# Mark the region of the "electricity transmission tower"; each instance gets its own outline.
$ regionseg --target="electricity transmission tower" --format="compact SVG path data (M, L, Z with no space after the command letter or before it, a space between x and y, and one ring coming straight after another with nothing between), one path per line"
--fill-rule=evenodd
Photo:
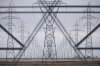
M92 18L91 14L87 13L87 35L92 29L92 25L91 18ZM92 36L89 36L86 40L86 48L89 47L93 47L92 38ZM85 50L85 56L88 57L93 57L93 50ZM87 8L87 12L91 11L91 8ZM89 6L91 5L89 4L88 4Z
M53 8L46 8L47 13L45 14L49 14L44 18L45 24L45 36L44 45L43 54L43 58L49 58L47 59L57 58L56 44L55 42L54 29L54 21L51 15L53 15L53 14L49 12L51 12L55 9ZM50 6L55 5L55 6L60 4L61 1L60 0L50 1L43 1L45 0L41 1L43 0L39 0L40 4L40 5L45 6Z
M14 25L13 20L13 16L11 12L12 12L12 8L10 8L8 9L10 13L9 12L7 19L8 17L8 21L9 21L7 25L8 29L8 30L12 35L13 33L13 27ZM10 48L14 48L14 41L12 37L8 35L7 43L7 47ZM13 59L15 56L15 51L13 50L7 50L6 58L9 59ZM10 4L9 2L9 7L13 6L13 0L11 0ZM8 60L7 59L7 61L8 61Z

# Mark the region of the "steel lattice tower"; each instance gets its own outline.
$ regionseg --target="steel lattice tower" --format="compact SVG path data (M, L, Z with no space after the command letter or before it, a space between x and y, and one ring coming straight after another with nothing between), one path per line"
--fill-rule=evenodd
M7 25L8 29L8 31L12 34L13 34L13 30L12 32L14 24L13 23L13 16L11 12L12 12L12 8L9 8L9 10L8 21L9 21ZM7 43L7 47L10 48L14 48L14 42L12 37L8 35ZM15 56L15 51L13 50L7 50L7 54L6 57L7 59L11 58L11 59L15 57L14 54ZM9 7L13 6L13 2L12 4L13 0L11 0L10 4L9 2Z
M45 21L45 40L44 40L43 58L49 58L49 59L52 59L52 58L57 58L56 43L55 43L55 36L54 36L54 20L53 20L51 15L53 14L49 12L52 12L54 8L47 8L46 10L47 10L47 13L48 14L46 18L44 18L44 21ZM40 1L42 5L45 5L45 6L57 5L57 4L60 4L58 2L61 2L59 0L54 0L54 1L51 0L51 1L45 1L43 0L43 1L40 0ZM45 3L45 4L44 3ZM47 18L47 19L46 19Z
M49 24L48 22L49 20L46 21L45 35L44 46L44 50L43 54L45 58L56 58L56 54L57 56L56 51L56 47L54 34L54 30L53 27L54 29L53 24L52 20Z
M92 17L90 13L87 13L87 25L86 23L87 31L87 35L92 29L92 22L91 21ZM92 42L92 36L89 36L86 40L86 48L91 48L93 43ZM86 50L85 53L86 57L93 57L93 50ZM91 11L91 8L87 8L87 12ZM90 4L87 5L90 6Z

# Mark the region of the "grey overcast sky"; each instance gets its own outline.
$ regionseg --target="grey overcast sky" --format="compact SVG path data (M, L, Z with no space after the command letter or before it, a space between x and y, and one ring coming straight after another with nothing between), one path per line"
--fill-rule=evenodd
M85 36L86 34L84 33L84 29L85 30L83 26L86 24L87 23L83 20L79 21L80 18L84 16L86 16L86 14L58 14L58 17L64 26L68 31L74 40L74 37L75 39L74 34L75 34L74 29L75 22L79 22L80 26L81 26L83 27L80 27L79 38L80 38L79 40ZM25 28L25 41L27 38L30 34L34 28L41 18L43 16L40 14L13 14L13 16L20 17L23 22L24 22ZM72 48L68 45L68 42L63 40L65 40L65 39L59 29L55 26L55 32L57 33L55 33L57 48L58 53L58 57L64 57L62 56L69 57L72 55L73 57L74 55L72 49L68 49L68 48ZM30 46L26 52L25 55L26 53L25 57L30 57L30 55L31 53L33 57L42 57L43 41L45 41L40 39L44 39L44 31L42 28L38 34L38 37L37 35L35 40L37 44L35 45L30 45ZM87 5L89 3L92 5L100 5L100 0L62 0L62 2L67 4L68 5ZM35 3L39 0L13 0L13 4L16 5L24 5L22 6L29 5L36 5L33 3ZM99 44L100 42L100 37L99 32L100 34L100 28L97 32L96 31L94 35L93 33L93 41L95 45L92 46L100 46ZM93 27L94 27L99 23L100 23L100 14L93 14L91 15L99 19L99 21L97 19L93 19L91 22L93 23ZM0 6L8 6L10 1L11 0L0 0ZM8 20L2 20L1 18L0 22L2 25L3 23L6 28L7 28L5 24L8 22L6 21ZM94 51L94 55L97 56L99 56L100 58L100 51ZM1 13L0 18L7 16L8 15L4 15L2 14ZM18 24L18 20L16 21L15 22L16 26ZM70 10L66 8L65 10ZM31 9L29 10L33 10L35 9ZM31 44L35 44L33 43L35 42L31 43ZM42 38L39 37L43 36L42 37ZM21 10L23 10L22 8ZM84 10L86 10L85 8ZM93 8L92 10L94 10ZM1 40L3 41L5 40ZM4 43L6 42L2 42ZM67 42L67 46L66 44ZM72 52L70 52L71 50ZM15 35L16 37L16 34ZM34 48L36 49L33 49ZM32 50L34 51L31 51ZM68 51L65 51L66 50Z

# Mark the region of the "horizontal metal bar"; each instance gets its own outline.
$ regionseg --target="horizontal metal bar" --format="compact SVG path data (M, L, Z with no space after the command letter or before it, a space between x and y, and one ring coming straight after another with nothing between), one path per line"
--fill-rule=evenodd
M60 14L61 12L61 14L65 13L63 14L68 13L74 13L78 14L79 12L79 14L84 13L93 13L97 14L100 13L100 11L95 12L97 11L86 12L88 11L64 11L52 12L47 12L35 11L16 11L8 12L10 11L6 11L4 12L0 12L0 14L1 14L14 13L18 14L22 13L26 14L24 13L28 14L26 13L30 14L28 13L32 14L30 13L56 13Z
M15 37L7 30L6 31L6 27L5 29L0 23L0 28L2 29L10 36L17 42L23 47L25 46Z
M100 23L89 33L80 41L75 45L77 47L83 42L92 34L100 27Z
M24 48L0 48L0 50L22 50Z
M55 6L51 5L53 6L0 6L0 8L40 8L53 7L66 8L88 8L86 7L91 8L100 8L100 5L89 5L91 6L87 5L59 5L61 6L57 5Z
M76 49L83 50L93 50L91 49L96 50L100 50L100 47L95 47L87 48L81 47Z

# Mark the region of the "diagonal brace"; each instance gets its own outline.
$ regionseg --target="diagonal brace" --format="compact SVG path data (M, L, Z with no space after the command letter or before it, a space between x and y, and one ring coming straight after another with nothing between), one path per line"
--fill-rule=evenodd
M17 42L23 47L24 47L23 43L22 43L15 37L5 28L0 24L0 28L2 29L10 36Z
M83 42L91 35L100 27L100 23L90 32L80 41L75 45L77 47Z

